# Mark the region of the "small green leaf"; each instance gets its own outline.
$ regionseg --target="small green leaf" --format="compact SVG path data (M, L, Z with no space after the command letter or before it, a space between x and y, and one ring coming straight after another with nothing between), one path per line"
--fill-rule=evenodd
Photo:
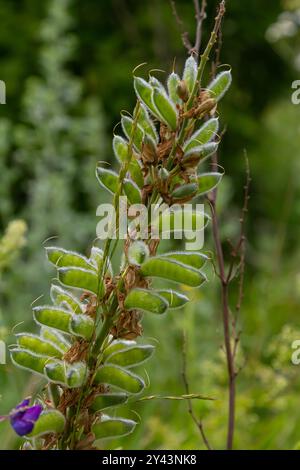
M91 406L91 409L95 412L100 411L104 409L117 406L126 403L128 396L126 393L120 392L118 393L112 393L100 394L96 396Z
M33 438L39 437L46 434L53 433L59 434L59 433L63 432L65 425L65 419L62 413L57 410L44 410L39 417L37 421L34 426L33 431L26 437Z
M47 356L61 358L64 353L65 352L61 350L53 343L36 335L29 333L20 333L16 335L18 344L20 347L39 355L45 355Z
M183 147L184 152L186 153L193 149L193 148L197 148L211 141L215 137L219 127L219 122L218 118L213 118L209 120L194 133L185 143Z
M222 173L214 172L210 172L212 173L203 173L198 176L198 195L204 195L208 193L217 187L222 178Z
M230 86L232 81L232 78L231 71L226 71L222 72L208 85L207 89L210 93L211 97L218 101L223 97Z
M48 259L54 266L59 267L81 267L87 269L93 269L87 258L84 256L75 252L65 250L65 249L57 247L46 247L46 252Z
M67 286L72 288L91 292L95 294L104 295L104 286L103 281L99 279L95 271L87 270L80 268L59 268L58 273L59 281L63 284Z
M96 169L96 175L97 179L102 187L108 190L111 194L115 194L117 191L119 183L119 179L117 174L113 171L99 166Z
M165 279L193 287L197 287L207 280L204 274L197 270L181 263L177 261L161 256L157 256L151 258L144 263L141 267L141 272L144 276L149 277L157 277Z
M158 294L161 296L165 298L169 305L169 309L176 309L181 307L186 304L189 300L186 296L173 290L169 289L164 289L166 290L157 290Z
M131 310L135 309L157 314L163 314L167 310L168 306L166 300L153 292L146 289L134 288L128 294L125 300L124 305L126 309Z
M193 56L191 56L186 60L185 64L183 76L183 79L187 85L189 92L191 93L196 82L198 69L198 65Z
M114 417L113 418L106 415L102 415L96 423L92 427L92 432L94 433L96 440L103 439L111 438L115 438L125 436L131 433L134 429L136 425L136 422L132 420L122 418Z
M137 394L141 392L145 386L144 381L138 376L127 370L115 365L104 365L98 369L95 378L95 384L106 384L114 386L127 392L133 394Z
M115 352L108 357L106 361L110 364L114 364L123 367L127 368L134 367L146 361L153 355L155 348L151 345L136 345L120 351Z
M153 104L160 118L171 130L175 131L177 127L177 113L176 109L171 101L166 94L162 92L158 89L154 87L152 97Z
M124 115L121 119L121 124L124 133L130 142L133 137L133 143L135 147L138 151L142 151L142 144L144 136L144 132L140 125L138 123L134 123L133 119L129 117Z

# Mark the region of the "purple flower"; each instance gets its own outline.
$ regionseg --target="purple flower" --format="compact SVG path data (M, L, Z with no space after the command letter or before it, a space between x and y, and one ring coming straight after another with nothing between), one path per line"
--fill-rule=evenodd
M4 420L9 418L12 426L14 430L19 436L23 436L30 433L33 430L35 422L37 421L43 409L41 405L37 405L29 406L30 399L25 399L19 404L10 412L9 416L4 417L0 417L0 421Z

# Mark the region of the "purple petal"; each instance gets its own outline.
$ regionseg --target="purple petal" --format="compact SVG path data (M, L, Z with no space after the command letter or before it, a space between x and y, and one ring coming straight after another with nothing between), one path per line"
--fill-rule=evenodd
M26 410L23 416L23 420L35 422L39 417L43 409L41 405L34 405Z
M33 429L34 425L34 422L30 421L25 421L21 419L16 419L12 417L11 420L11 424L14 430L19 436L23 436L30 433Z
M30 398L26 398L28 399L25 399L19 404L14 408L17 409L28 407L30 402Z

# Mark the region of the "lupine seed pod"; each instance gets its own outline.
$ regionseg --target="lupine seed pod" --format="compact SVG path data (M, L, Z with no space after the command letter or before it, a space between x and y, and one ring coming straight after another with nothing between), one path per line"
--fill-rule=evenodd
M44 367L44 375L52 382L66 386L67 385L66 368L67 367L65 362L57 360L48 360Z
M145 133L145 135L147 135L151 138L152 138L155 143L158 143L159 140L157 132L154 124L152 119L150 117L146 107L141 103L136 108L134 112L134 116L135 118L137 111L138 113L138 120L137 118L138 123Z
M29 333L20 333L16 335L17 339L17 342L20 347L40 355L44 355L52 357L61 358L64 353L58 346L51 342L36 335Z
M91 292L95 294L104 295L104 287L103 280L98 278L97 274L93 271L87 270L80 268L73 268L62 268L58 269L58 276L59 280L63 285L77 289L86 291Z
M140 240L135 240L130 246L128 250L128 260L130 264L136 265L138 266L142 264L149 256L149 248L147 244L144 241Z
M102 415L96 423L92 427L92 432L94 433L96 440L103 439L111 438L115 438L128 435L128 434L132 433L137 423L135 421L127 419L114 417L110 417L106 415Z
M61 350L65 353L70 349L71 345L63 335L57 331L44 326L42 326L40 333L42 338L44 338L52 343L53 343Z
M183 79L187 86L187 87L190 94L193 89L196 81L198 69L198 65L193 56L191 56L186 60L183 75Z
M128 161L128 141L127 141L122 137L118 135L114 135L113 140L113 148L114 154L117 159L120 163L123 163Z
M138 151L141 151L143 138L144 138L144 132L140 125L136 123L135 126L133 119L127 116L122 116L121 121L122 128L124 133L130 142L132 134L133 136L133 143L135 147Z
M124 404L128 400L128 396L126 393L122 392L117 392L113 393L109 392L111 393L101 394L97 395L94 400L90 408L95 412L97 412L111 407L115 407L119 405Z
M187 183L189 184L182 185L177 188L171 193L171 197L175 200L180 200L187 197L191 197L192 198L197 193L198 189L198 185L195 183Z
M117 191L119 183L118 175L113 171L99 166L96 169L96 176L98 181L102 187L108 190L111 194L115 194Z
M48 260L56 267L68 267L72 266L75 267L79 267L87 269L92 269L93 267L85 256L81 255L78 253L72 251L68 251L62 248L58 247L46 247L46 252Z
M189 300L189 298L182 294L178 292L171 289L161 289L156 291L159 295L165 298L169 305L168 309L176 309L180 308L186 304Z
M208 173L203 173L198 176L198 195L204 195L208 193L217 187L222 178L223 174L218 172L212 172Z
M218 143L214 142L199 146L201 147L195 147L186 152L184 157L182 161L182 166L184 169L195 168L200 164L198 163L202 163L206 160L217 151L218 147Z
M139 188L133 181L129 179L125 179L123 182L123 189L126 196L127 197L130 204L140 204L142 201L142 197L141 192Z
M33 371L38 374L43 375L44 371L45 364L50 360L47 356L38 355L30 351L19 348L15 348L10 351L12 360L14 364L23 369Z
M132 340L118 339L120 340L115 340L106 347L104 348L103 353L103 358L105 362L107 358L107 357L113 353L119 351L123 350L136 345L136 341Z
M165 233L170 234L182 233L183 229L177 226L178 220L178 215L176 210L172 211L167 210L159 215L158 220L154 221L154 226L158 225L157 226L160 235L163 236ZM185 210L183 215L180 210L180 220L185 223L185 231L187 231L187 228L192 231L199 231L204 230L210 218L206 213L199 211Z
M89 339L92 337L94 330L95 327L93 319L87 315L73 315L70 321L69 327L69 331L74 334L74 335L79 336L85 339Z
M125 391L131 394L138 394L144 389L145 385L144 381L137 375L127 370L115 365L105 365L99 368L95 376L95 384L105 384L113 386Z
M67 305L69 306L72 312L77 313L83 313L82 308L80 302L71 294L67 291L63 289L59 286L53 284L51 287L50 292L50 296L53 303L58 306L62 306L62 304Z
M86 364L82 362L75 362L77 363L73 363L67 367L66 378L68 387L73 388L77 388L82 386L85 382L87 378L88 374L88 370Z
M152 99L153 88L150 84L140 77L134 77L134 88L137 96L146 107L156 118L160 119L160 118L154 105Z
M153 106L155 107L156 111L160 118L171 130L175 131L177 127L177 113L176 109L171 101L165 93L161 92L158 88L153 88L152 98Z
M219 126L219 122L218 118L213 118L209 120L195 132L193 134L185 143L183 147L184 152L186 153L196 147L199 147L211 141L216 135L218 131Z
M151 345L136 345L120 351L116 351L107 357L107 363L116 365L127 368L134 367L143 363L147 361L154 353L155 347Z
M169 173L167 169L163 167L162 166L159 170L158 175L159 173L159 178L164 181L166 181L168 178L169 177Z
M94 246L93 246L91 250L90 259L91 262L94 266L98 274L102 273L103 255L103 250L98 247ZM108 260L107 265L107 274L111 276L112 277L113 276L113 272L112 267L110 260Z
M51 306L39 306L33 308L33 315L34 319L38 324L48 326L46 327L54 328L67 333L70 333L70 322L72 317L72 313L65 309L59 307Z
M173 102L176 106L176 104L180 105L181 103L180 95L178 93L178 86L180 82L181 81L179 75L174 72L172 72L169 76L167 81L168 93L170 98Z
M187 102L189 98L189 93L187 85L185 81L183 80L182 80L178 83L177 88L177 94L180 99L184 102Z
M211 97L218 101L223 97L230 86L232 81L232 77L231 72L230 70L222 72L208 85L207 89L209 92Z
M162 256L157 256L148 259L141 267L141 272L144 276L149 277L157 277L165 279L186 285L192 287L198 287L206 281L206 278L204 274L197 270L172 259L168 259Z
M175 251L173 252L165 253L161 255L161 256L176 260L184 264L192 267L197 269L201 269L205 264L207 262L208 258L205 254L199 252L187 251Z
M65 425L65 417L60 411L56 410L43 410L34 426L33 431L26 437L31 438L36 438L44 435L53 433L57 434L61 433L64 429Z
M130 310L135 309L157 314L162 314L168 309L168 304L164 298L147 289L135 288L130 291L125 299L124 305L126 309Z
M157 152L155 143L152 138L146 135L144 138L142 148L142 159L145 164L149 163L153 163L157 161Z

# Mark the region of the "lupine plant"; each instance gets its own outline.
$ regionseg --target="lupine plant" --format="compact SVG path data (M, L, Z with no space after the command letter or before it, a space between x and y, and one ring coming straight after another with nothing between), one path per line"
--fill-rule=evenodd
M117 216L115 223L111 223L108 237L101 249L97 240L87 256L55 246L47 246L46 251L47 258L58 274L50 289L51 303L33 307L33 317L39 328L39 333L17 333L17 345L11 347L11 356L13 363L40 376L47 382L42 392L31 406L28 397L7 416L16 432L25 437L24 448L61 449L95 449L103 439L125 436L134 430L136 421L119 416L117 407L141 394L145 388L145 380L134 371L135 367L149 359L154 351L154 346L141 341L143 314L164 315L168 309L178 309L189 301L188 297L180 292L180 288L169 288L170 282L198 289L206 280L203 268L209 257L199 251L158 252L166 221L169 234L176 234L176 210L170 212L169 207L181 207L210 192L221 181L222 173L205 171L205 164L216 151L219 143L217 109L219 102L231 84L231 71L225 69L207 84L203 83L204 70L216 40L216 27L198 64L192 53L186 61L182 76L172 71L165 86L152 73L147 81L134 73L133 83L137 101L132 114L122 113L121 120L122 135L114 135L112 149L120 167L118 173L99 163L96 169L96 176L100 184L113 195L113 207ZM151 237L149 225L147 237L142 236L130 210L136 204L143 205L149 213L152 206L163 207L156 220L157 237ZM112 259L118 242L119 216L123 208L120 204L121 196L127 198L127 213L129 221L126 237L123 241L123 255L116 273L112 271ZM192 226L202 231L210 217L191 208L187 214ZM156 287L155 278L162 279L164 284Z

